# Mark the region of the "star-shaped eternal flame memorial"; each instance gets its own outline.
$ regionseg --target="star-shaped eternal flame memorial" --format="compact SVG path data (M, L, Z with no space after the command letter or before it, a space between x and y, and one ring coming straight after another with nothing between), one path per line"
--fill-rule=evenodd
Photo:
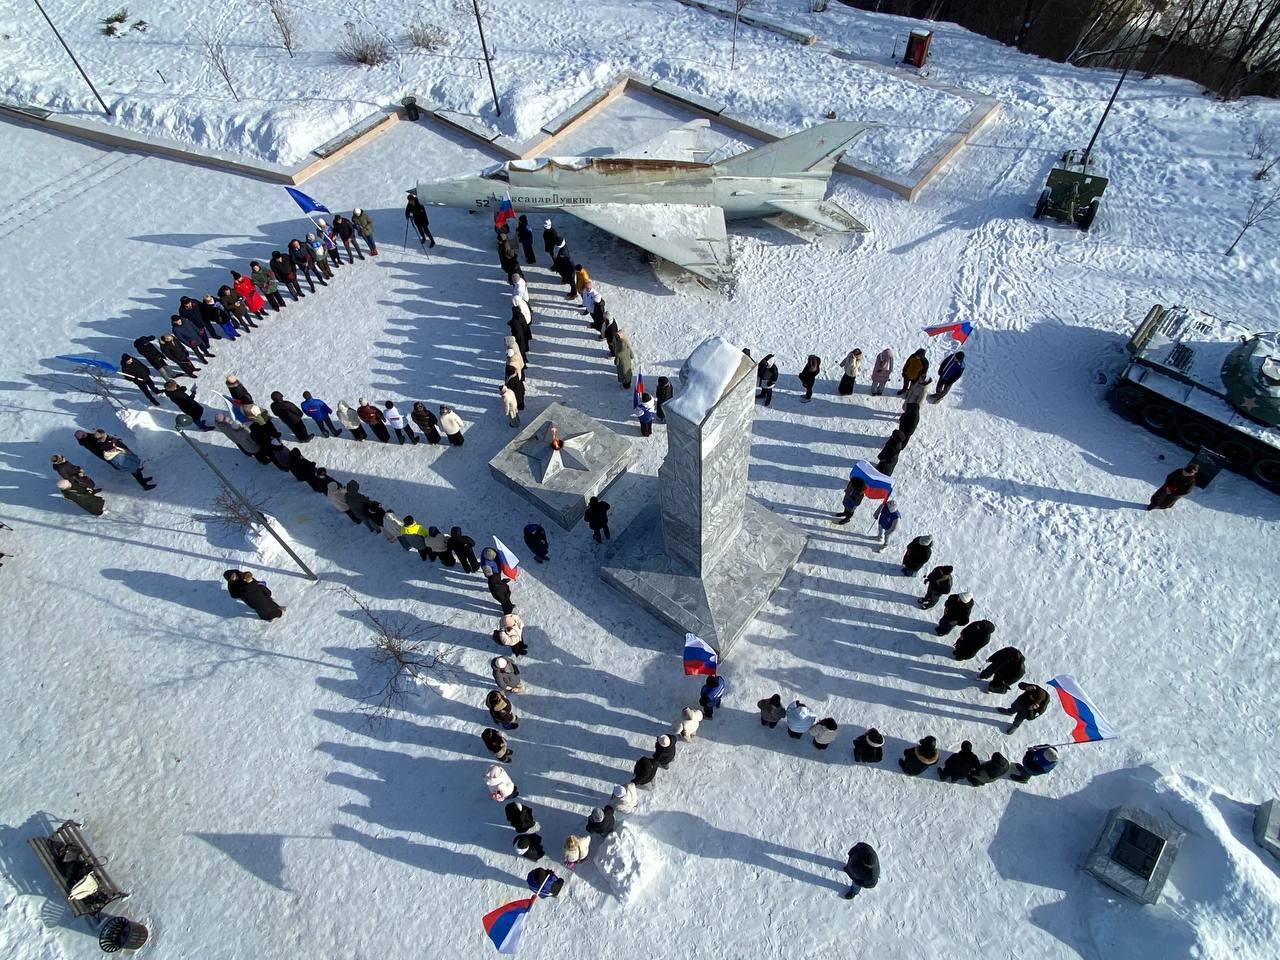
M557 402L553 403L531 420L489 463L494 477L533 503L565 529L570 529L583 517L589 497L599 495L626 470L635 457L631 442L582 412Z

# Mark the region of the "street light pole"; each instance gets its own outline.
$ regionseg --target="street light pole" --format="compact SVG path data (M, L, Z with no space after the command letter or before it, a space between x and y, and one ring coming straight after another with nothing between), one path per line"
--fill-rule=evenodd
M39 0L34 0L35 4L76 67L94 94L108 118L112 116L112 112L101 96L96 88L45 10Z
M279 534L267 519L230 481L195 442L185 433L184 428L190 426L194 421L184 413L176 418L175 427L179 434L204 462L224 486L283 548L309 579L315 581L318 577Z
M489 81L497 115L502 116L492 70L491 61L484 34L481 15L477 0L473 0L473 7L482 46L482 51L488 72Z

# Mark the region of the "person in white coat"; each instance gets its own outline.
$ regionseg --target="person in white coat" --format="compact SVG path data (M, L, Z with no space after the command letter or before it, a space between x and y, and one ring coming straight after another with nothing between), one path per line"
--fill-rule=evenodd
M361 442L367 438L363 423L359 418L354 408L344 400L340 400L337 407L337 415L341 425L351 432L353 439Z
M463 432L465 424L447 405L441 405L438 420L439 427L446 435L453 446L461 446L464 442Z
M934 380L929 377L920 377L911 384L904 396L904 410L910 406L914 405L918 408L923 401L927 392L927 388Z
M508 378L513 375L518 376L522 382L525 378L525 371L526 362L519 350L514 336L508 335L505 340L505 361L504 378Z
M489 767L485 774L485 783L492 800L505 803L508 799L520 796L514 783L503 766L495 764Z
M585 315L591 315L595 309L596 303L602 299L600 295L595 289L592 281L588 280L584 286L582 294L582 302L583 308L582 313Z
M532 322L531 313L527 300L520 296L512 295L512 301L513 309L518 312L525 324L531 325Z
M405 435L407 435L412 444L417 444L419 440L413 429L396 407L392 401L388 400L384 404L383 416L388 426L394 431L399 443L403 446Z
M700 709L685 707L682 712L680 721L675 725L675 733L685 742L691 741L696 737L697 731L703 718L703 713Z
M523 275L517 274L509 274L512 293L513 298L519 298L524 304L526 319L529 320L529 295L527 283Z
M505 383L499 387L499 392L502 402L504 412L508 420L509 424L512 428L518 428L520 423L518 403L515 395Z
M395 514L389 510L385 510L382 523L382 533L385 539L393 545L398 545L398 537L402 534L403 526L403 521Z
M633 813L637 808L637 791L634 783L629 782L614 787L612 794L612 805L617 813L628 814Z
M520 678L520 671L513 661L502 656L491 659L491 670L496 687L506 693L517 694L523 692L523 682Z
M812 727L816 720L815 714L803 701L795 700L788 705L786 712L786 723L789 737L793 739L801 739Z
M572 868L589 857L590 845L590 837L585 835L571 835L566 838L563 848L563 861L566 867Z
M517 613L511 613L501 616L498 629L493 632L494 641L511 649L513 655L518 656L524 655L527 651L527 646L522 637L524 623Z

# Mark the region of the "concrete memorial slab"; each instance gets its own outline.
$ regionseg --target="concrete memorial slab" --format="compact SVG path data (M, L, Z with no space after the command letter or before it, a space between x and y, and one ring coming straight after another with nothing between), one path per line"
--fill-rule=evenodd
M1258 806L1255 811L1254 828L1255 841L1274 856L1280 859L1280 805L1275 798L1266 801Z
M1112 810L1098 840L1086 860L1085 870L1110 887L1141 903L1151 905L1158 901L1178 851L1186 834L1163 818L1134 807L1120 806Z
M668 455L659 471L660 501L645 508L616 540L600 571L604 580L682 633L694 632L724 656L799 557L807 538L803 532L746 496L755 378L755 364L733 345L716 336L699 345L682 368L680 393L666 404Z
M512 441L490 460L490 470L497 479L526 498L565 529L570 529L583 517L589 497L599 495L623 473L634 459L634 451L630 442L581 411L556 402L537 415Z

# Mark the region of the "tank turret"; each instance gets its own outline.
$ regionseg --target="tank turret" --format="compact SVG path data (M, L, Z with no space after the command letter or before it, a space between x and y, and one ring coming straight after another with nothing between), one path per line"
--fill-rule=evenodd
M1229 402L1241 413L1268 426L1280 426L1280 334L1268 333L1255 336L1231 350L1222 366L1221 375Z

